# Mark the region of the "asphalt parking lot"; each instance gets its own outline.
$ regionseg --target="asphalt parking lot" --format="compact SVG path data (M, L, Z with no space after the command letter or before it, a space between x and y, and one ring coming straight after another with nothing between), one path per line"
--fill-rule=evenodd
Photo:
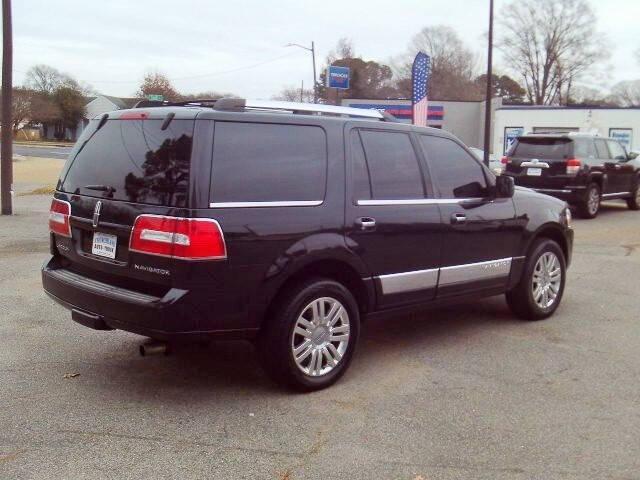
M596 221L575 220L576 242L564 301L556 315L548 321L527 324L514 318L501 298L366 324L354 362L342 381L328 390L306 395L286 393L266 379L249 344L232 343L178 350L171 356L140 357L136 350L142 338L124 332L96 332L71 322L69 313L49 300L41 290L39 268L48 250L47 215L49 196L18 196L16 217L0 217L0 479L98 478L405 479L640 479L640 213L630 211L621 203L606 204Z

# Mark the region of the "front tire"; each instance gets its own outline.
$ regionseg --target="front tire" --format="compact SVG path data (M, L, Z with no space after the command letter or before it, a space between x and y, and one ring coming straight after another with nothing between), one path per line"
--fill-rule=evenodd
M515 315L525 320L540 320L550 317L558 307L562 298L566 281L566 261L562 250L556 242L548 239L540 239L535 242L527 258L522 276L517 286L506 294L507 303Z
M578 205L578 212L582 218L591 219L595 218L598 214L600 208L601 198L601 190L598 184L592 183L587 187L585 199Z
M354 353L359 334L360 321L358 305L350 291L341 284L332 280L316 278L306 281L281 298L266 320L258 342L258 346L263 365L268 374L278 383L300 391L311 391L323 389L335 383L347 370Z
M636 178L635 187L632 194L632 197L628 198L627 201L628 208L635 211L640 210L640 176Z

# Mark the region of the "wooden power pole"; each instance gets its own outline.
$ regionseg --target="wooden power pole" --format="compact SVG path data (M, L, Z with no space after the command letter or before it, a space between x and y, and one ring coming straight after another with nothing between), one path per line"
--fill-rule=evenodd
M11 215L13 210L12 206L13 160L12 144L13 140L12 135L12 57L13 50L12 39L11 0L2 0L3 42L2 75L2 112L1 121L2 127L1 136L0 159L0 193L1 213L4 215Z

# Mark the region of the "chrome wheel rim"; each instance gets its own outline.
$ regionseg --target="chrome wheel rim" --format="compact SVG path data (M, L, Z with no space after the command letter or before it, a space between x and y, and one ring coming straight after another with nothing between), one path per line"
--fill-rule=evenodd
M598 190L595 188L593 188L589 191L588 204L589 213L593 215L594 214L598 211L600 198Z
M337 299L329 297L323 297L314 300L303 309L296 322L291 340L292 355L297 366L304 374L314 377L324 376L338 366L347 350L350 337L349 313Z
M532 279L532 292L534 301L540 308L545 309L550 308L556 301L560 292L562 281L562 271L560 262L557 256L551 252L545 252L538 260L534 268Z

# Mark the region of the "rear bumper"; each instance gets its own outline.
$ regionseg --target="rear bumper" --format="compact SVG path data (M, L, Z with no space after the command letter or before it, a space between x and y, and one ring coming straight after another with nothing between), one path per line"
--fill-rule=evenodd
M42 266L42 281L45 292L55 301L71 311L73 320L89 328L100 330L109 330L118 329L165 341L205 341L213 339L244 339L256 337L257 328L228 328L235 322L233 318L208 319L207 326L212 328L200 329L198 319L199 311L194 305L194 295L187 290L171 288L162 297L158 297L114 286L88 278L61 267L54 257L50 257Z

